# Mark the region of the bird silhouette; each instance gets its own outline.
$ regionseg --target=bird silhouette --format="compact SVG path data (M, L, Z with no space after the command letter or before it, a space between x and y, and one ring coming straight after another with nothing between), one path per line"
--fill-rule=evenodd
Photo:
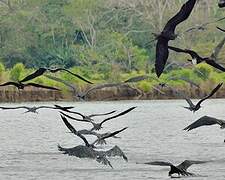
M204 116L200 118L194 122L183 129L184 130L190 131L190 130L203 126L215 125L216 124L220 125L220 128L223 129L225 128L225 121L223 120L208 116Z
M221 70L221 71L225 72L225 68L215 62L212 58L208 57L202 57L198 55L195 51L187 49L181 49L176 47L168 46L169 49L175 51L179 53L184 53L189 54L192 58L192 60L187 60L190 61L194 64L198 64L204 62L212 66L217 69Z
M180 164L176 166L169 162L160 161L156 161L143 163L136 163L139 164L156 165L161 166L170 166L170 170L168 174L168 176L171 176L171 178L173 174L178 174L180 177L180 175L185 176L194 176L195 174L188 172L187 171L187 170L191 165L196 164L200 164L208 162L206 161L198 161L190 160L186 160Z
M92 127L91 131L98 130L100 130L102 127L103 123L104 123L110 120L126 114L136 108L137 107L132 107L118 114L105 119L99 123L95 123L95 122L89 120L79 119L68 115L62 112L60 112L61 114L71 119L82 122L88 122L92 124L93 125L93 129Z
M45 106L36 106L30 107L26 106L10 107L6 107L0 106L0 109L4 110L19 109L26 109L28 110L23 113L27 113L30 112L34 113L38 113L37 110L40 109L44 109L42 108L49 109L54 109L66 111L67 110L72 108L74 108L70 106L68 107L64 107L57 105L57 107Z
M33 73L25 77L24 79L20 80L21 83L24 82L31 80L42 75L46 72L57 73L55 72L61 71L65 71L70 74L71 74L76 77L88 83L93 84L93 83L87 80L79 75L72 72L64 68L58 68L54 69L46 68L40 68Z
M81 113L74 111L72 111L68 109L66 110L64 110L64 111L74 114L81 116L83 121L94 121L93 118L94 117L99 116L103 116L112 114L117 111L114 110L109 112L103 113L99 113L87 115L85 115ZM57 107L58 107L58 105L54 105Z
M190 99L181 93L179 92L177 92L178 94L179 95L185 99L189 105L189 107L183 107L189 110L194 112L200 109L201 107L201 103L203 102L214 95L221 87L223 84L224 83L221 83L219 84L212 90L210 94L206 96L199 101L198 102L195 106L192 101L190 100L192 99Z
M63 153L81 158L89 158L96 159L96 161L105 165L109 165L112 169L113 168L110 162L106 157L106 156L110 157L111 156L118 156L122 157L125 161L128 161L128 159L123 152L118 146L115 146L111 149L107 151L98 151L94 150L95 146L94 144L100 141L99 140L99 139L103 140L107 138L112 137L128 128L126 127L120 130L116 131L112 133L107 134L96 140L92 143L90 144L85 137L76 130L68 121L65 117L61 115L61 117L63 121L69 130L84 141L85 145L86 146L81 145L71 148L64 148L59 145L58 144L58 149L59 151L63 151Z
M24 89L24 88L29 86L32 87L47 89L51 90L55 90L60 91L60 89L54 87L43 85L38 84L34 83L30 83L24 84L20 82L13 82L9 81L11 82L5 82L7 83L0 84L0 86L12 86L10 85L17 87L19 89Z
M184 4L183 5L178 13L168 21L163 30L156 38L157 39L156 50L155 72L159 78L163 71L169 55L168 46L169 39L170 40L175 40L177 36L175 33L176 26L187 19L189 17L196 2L196 0L189 0Z
M102 137L107 135L111 133L112 132L101 133L97 133L97 132L85 129L81 129L83 130L79 130L78 132L83 135L92 135L97 137L98 138L98 142L97 140L96 145L101 144L99 145L106 144L107 144L105 140L103 139L102 138ZM111 137L113 138L121 138L119 137L118 137L114 135L114 136Z

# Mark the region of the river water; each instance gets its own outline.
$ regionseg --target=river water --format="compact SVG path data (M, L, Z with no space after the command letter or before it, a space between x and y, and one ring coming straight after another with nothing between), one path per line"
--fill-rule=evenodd
M0 180L17 179L49 179L60 180L73 179L77 180L84 179L120 180L153 179L171 179L168 176L169 167L165 167L136 164L136 162L144 162L157 160L173 162L175 165L180 163L186 159L191 160L202 160L211 162L203 164L193 165L187 170L198 175L195 177L188 177L184 178L199 180L206 179L213 179L220 180L225 179L225 142L224 144L225 132L217 126L204 127L188 132L181 130L192 122L204 115L208 115L218 118L225 119L225 100L221 99L204 101L203 108L194 114L181 107L187 103L183 100L132 101L100 102L92 102L58 103L62 105L74 105L74 110L88 114L104 112L115 110L119 112L124 110L132 106L138 106L135 110L124 116L112 120L105 123L101 132L113 131L128 126L128 129L120 134L121 139L108 139L107 144L103 149L108 149L117 144L125 153L130 161L126 162L119 158L108 158L115 169L102 165L91 159L81 159L71 156L65 155L58 151L57 143L64 147L73 147L83 143L81 139L68 132L60 117L59 113L55 110L43 109L39 110L39 114L30 113L22 114L25 110L1 110L0 143ZM76 129L91 128L90 124L70 121ZM24 105L33 106L33 103L23 103L21 104L1 104L1 106L13 106ZM35 105L53 105L54 101L49 103L35 103ZM89 136L88 139L90 142L95 139ZM103 120L98 117L96 121Z

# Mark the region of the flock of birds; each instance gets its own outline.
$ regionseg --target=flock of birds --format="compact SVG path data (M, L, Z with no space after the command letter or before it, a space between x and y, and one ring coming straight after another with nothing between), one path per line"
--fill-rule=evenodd
M58 146L58 150L64 152L62 153L82 158L88 158L95 159L96 161L113 167L111 163L108 159L108 157L117 156L122 157L126 162L128 159L123 151L117 145L108 150L97 150L102 147L100 146L106 143L106 138L119 138L117 135L127 129L127 127L112 132L100 133L98 132L107 121L111 120L124 115L135 109L137 107L131 107L115 115L113 115L104 119L99 123L95 122L94 117L101 116L109 116L117 111L114 111L98 114L85 115L79 112L73 111L71 106L67 107L56 105L52 107L50 106L29 107L25 106L11 107L0 107L1 110L18 109L26 109L25 113L31 112L34 113L38 113L37 110L43 108L60 110L60 116L66 127L76 136L82 139L85 145L80 145L70 148L65 148L59 145ZM198 64L204 62L225 73L225 68L221 65L217 63L215 58L225 42L225 37L217 46L210 57L203 57L201 56L193 50L187 49L182 49L177 47L169 46L168 44L170 40L175 40L177 36L175 33L176 26L182 22L188 19L195 5L197 0L187 0L187 2L183 4L179 12L168 21L163 30L156 38L157 42L156 47L156 52L155 71L158 78L163 73L169 54L169 50L190 55L192 59L190 61L194 64ZM19 89L23 89L28 86L32 86L38 88L42 88L52 90L61 90L57 88L34 83L28 83L26 82L45 74L46 77L63 83L72 89L76 89L73 85L61 79L46 74L47 72L54 73L60 71L64 71L78 78L87 83L92 84L92 82L83 77L64 68L51 69L49 68L40 68L16 83L11 81L1 84L0 86L9 86L13 85ZM140 163L143 164L165 166L170 166L169 176L176 174L184 176L195 176L186 170L193 164L199 164L207 162L205 161L200 161L186 160L177 166L176 166L169 162L159 161ZM222 87L223 83L219 83L210 93L201 99L195 104L184 94L171 87L165 83L158 83L162 87L168 87L179 97L185 99L189 106L184 106L184 108L194 112L200 109L203 102L214 95ZM223 129L225 126L225 120L223 120L208 116L203 116L183 129L189 131L199 127L217 124ZM76 94L78 98L84 99L90 91L104 87L120 85L120 82L116 84L104 84L98 85L89 89L85 92ZM68 118L73 121L76 121L82 123L90 123L93 127L89 129L76 130L68 120ZM145 75L131 78L123 82L122 83L131 83L143 80L149 78L149 76ZM87 141L86 135L96 136L96 140L91 143ZM225 7L225 0L220 0L218 6L221 8ZM181 79L199 88L199 86L187 79ZM225 32L225 30L219 27L217 27L220 31ZM175 79L178 77L173 77L167 80ZM70 114L76 115L74 117ZM224 17L219 20L225 19Z

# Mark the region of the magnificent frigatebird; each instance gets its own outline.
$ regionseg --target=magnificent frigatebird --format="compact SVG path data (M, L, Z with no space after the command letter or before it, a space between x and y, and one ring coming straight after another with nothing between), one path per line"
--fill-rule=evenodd
M195 174L188 172L187 171L187 170L191 165L196 164L200 164L208 162L206 161L196 161L190 160L186 160L180 164L176 166L169 162L160 161L156 161L143 163L136 163L139 164L146 164L151 165L166 166L170 166L170 170L168 174L168 176L171 176L171 178L173 174L178 174L180 177L180 175L187 176L194 176Z
M92 124L93 125L93 129L92 127L91 131L98 130L100 130L102 128L102 124L110 120L126 114L136 108L137 107L132 107L118 114L105 119L99 123L94 123L93 121L81 119L76 118L68 115L62 112L60 112L61 114L71 119L78 121L84 122L88 122Z
M64 111L74 114L76 114L82 117L83 121L93 121L93 119L91 118L98 116L102 116L109 115L117 111L114 111L116 110L108 112L104 113L99 113L87 115L85 115L81 113L74 111L68 110L64 110ZM55 105L56 107L59 105Z
M65 107L57 105L57 107L45 106L36 106L30 107L26 106L10 107L4 107L0 106L0 109L4 110L19 109L26 109L28 110L23 113L27 113L30 112L34 113L38 113L37 110L40 109L44 109L42 108L49 109L54 109L66 111L75 107L68 106L70 107L65 106L67 107Z
M112 132L101 133L97 133L97 132L85 129L81 129L83 130L79 130L78 132L83 135L93 135L97 137L98 138L98 142L97 140L96 145L101 144L99 145L106 144L106 141L103 139L101 138L103 137L111 133ZM114 138L119 138L121 137L113 136L111 137Z
M5 82L7 83L0 84L0 86L8 86L12 85L18 88L19 89L24 89L24 88L29 86L34 87L47 89L52 90L61 90L57 88L44 85L42 85L34 83L30 83L24 84L20 82Z
M190 99L181 93L179 92L177 92L178 94L179 95L185 99L189 105L189 107L183 107L189 110L194 112L200 109L201 107L201 103L207 99L213 96L220 88L223 84L224 83L221 83L219 84L212 90L210 94L206 96L199 101L198 102L195 106L192 101L190 100L192 99Z
M187 60L190 61L194 64L198 64L204 62L212 66L217 69L221 70L221 71L225 72L225 68L215 62L214 59L213 59L209 57L202 57L198 55L195 51L187 49L183 49L175 47L169 46L168 47L169 49L175 51L179 53L184 53L189 54L192 58L192 60Z
M196 2L196 0L189 0L184 4L183 5L178 13L168 21L163 30L159 35L157 35L156 53L155 70L158 77L162 74L164 68L169 55L168 46L168 41L171 40L175 40L177 36L175 33L176 26L187 19L191 13L194 6Z
M93 145L99 141L99 139L98 139L91 144L89 143L85 137L81 134L69 123L65 117L61 115L61 117L63 121L69 130L84 141L85 145L86 146L81 145L71 148L64 148L59 145L58 146L59 151L63 151L63 153L81 158L89 158L96 159L97 162L100 162L104 164L104 165L108 165L112 167L111 163L110 162L106 157L106 156L110 157L111 156L117 156L124 157L122 158L126 161L128 161L127 157L125 155L122 151L118 146L114 146L113 148L107 151L98 151L94 150L95 146ZM101 137L100 139L104 140L105 139L114 136L119 133L127 129L127 127L122 129L106 135Z
M37 77L42 75L46 72L57 73L55 72L61 71L65 71L82 80L88 83L93 84L93 83L87 80L79 75L72 72L64 68L58 68L54 69L46 68L40 68L33 73L24 78L25 79L20 80L21 83L24 82L31 80Z
M223 120L208 116L204 116L202 117L191 124L183 129L184 130L190 131L190 130L203 126L207 126L216 124L220 125L220 128L223 129L225 128L225 121Z

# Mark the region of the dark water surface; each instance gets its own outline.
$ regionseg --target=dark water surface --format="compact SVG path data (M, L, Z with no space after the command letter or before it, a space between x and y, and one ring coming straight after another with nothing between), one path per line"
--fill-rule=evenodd
M128 126L129 128L120 134L121 139L109 139L108 144L105 148L109 148L117 144L126 154L129 160L128 164L120 158L109 158L114 169L98 163L94 160L78 158L61 154L57 149L57 144L67 147L72 147L83 143L79 138L69 133L62 121L57 111L47 109L39 110L39 114L22 114L23 110L10 110L0 111L1 116L0 137L0 180L17 179L52 179L57 180L72 179L77 180L84 179L121 180L152 179L170 179L168 176L169 167L164 167L136 164L136 162L141 162L157 160L163 160L178 164L186 159L193 160L213 160L212 162L204 164L194 165L189 168L189 171L198 175L197 177L187 177L184 179L194 179L198 180L207 179L225 180L225 143L223 143L225 136L225 131L219 129L219 126L204 127L188 132L182 130L185 126L204 115L213 116L217 118L225 119L225 99L218 100L209 100L204 103L203 108L194 114L181 107L187 103L183 100L143 101L90 102L80 103L59 103L63 105L74 105L77 111L85 113L97 113L115 110L122 111L132 106L137 106L137 109L126 115L116 119L106 122L102 131L112 131ZM90 124L84 123L72 122L77 129L90 128ZM1 104L1 106L34 105L30 103L22 104ZM38 103L37 105L51 105L55 103ZM89 137L90 142L95 138ZM103 119L99 118L95 121Z

